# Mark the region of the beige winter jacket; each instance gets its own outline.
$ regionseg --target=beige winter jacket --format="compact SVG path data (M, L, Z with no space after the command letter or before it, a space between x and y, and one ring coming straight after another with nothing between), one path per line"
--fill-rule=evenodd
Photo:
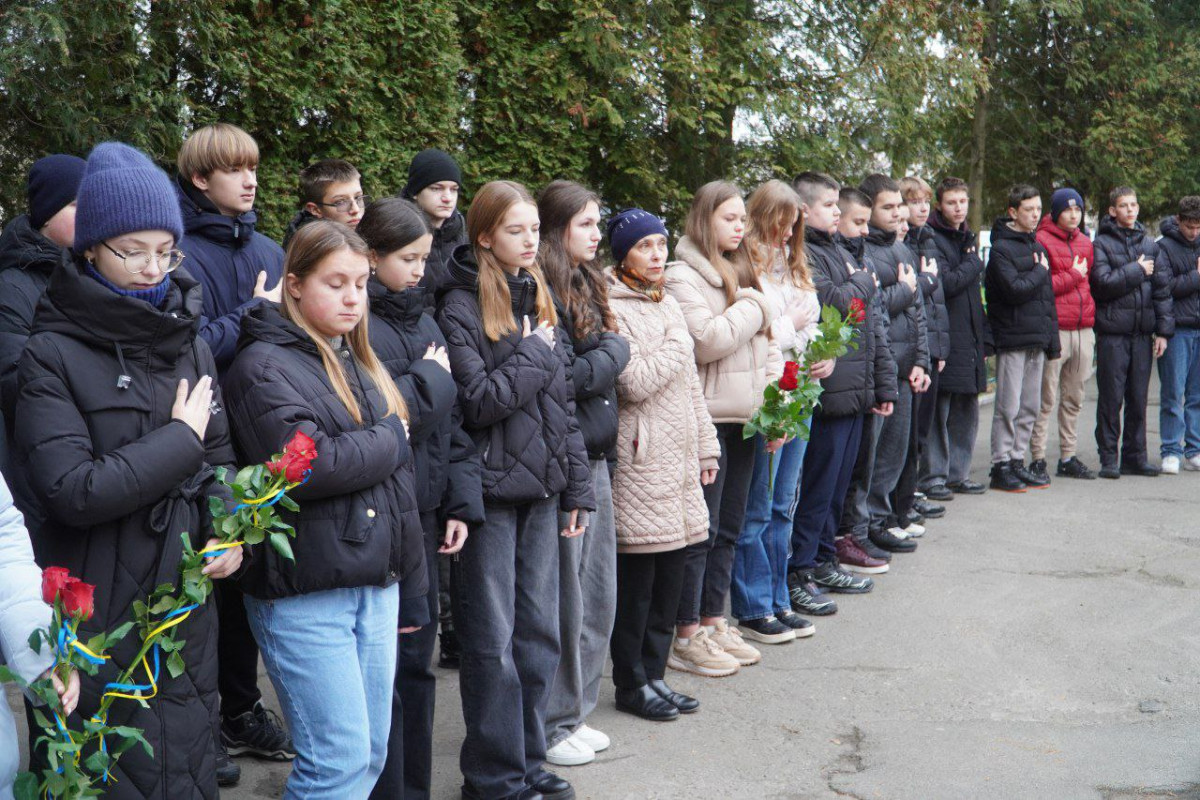
M733 303L728 305L720 274L685 235L678 242L675 253L680 260L666 265L666 291L679 302L695 345L695 355L704 395L713 423L745 423L761 405L765 385L782 375L782 359L778 345L766 335L776 314L766 297L755 289L738 289Z
M650 553L674 550L705 539L708 534L708 515L700 483L700 470L716 468L721 450L701 390L694 358L693 343L678 303L668 295L657 303L610 277L610 306L631 349L630 362L618 379L619 425L616 468L612 488L619 553Z

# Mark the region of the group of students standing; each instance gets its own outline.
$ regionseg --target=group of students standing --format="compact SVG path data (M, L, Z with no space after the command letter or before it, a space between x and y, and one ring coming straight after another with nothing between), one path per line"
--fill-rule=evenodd
M212 797L239 777L234 754L293 761L285 797L429 798L438 627L443 664L461 667L463 798L573 798L571 783L545 768L589 763L611 740L585 722L599 701L603 667L611 656L616 708L652 721L676 720L701 704L666 684L667 669L723 678L762 660L754 643L776 645L815 633L809 617L836 613L830 593L868 593L895 553L911 553L946 499L985 491L968 477L989 348L999 352L991 485L1013 491L1044 484L1046 421L1057 405L1064 453L1057 474L1090 478L1075 453L1074 428L1091 354L1091 320L1100 328L1102 476L1116 464L1118 412L1125 402L1124 469L1148 474L1143 423L1150 356L1172 332L1170 297L1200 294L1200 272L1175 269L1200 250L1200 201L1186 201L1159 255L1118 192L1092 254L1078 193L1060 189L1045 220L1035 193L1014 189L1009 216L997 223L986 277L967 218L967 185L871 175L854 189L816 172L743 190L722 180L698 188L674 252L663 220L642 208L604 214L602 199L581 184L556 180L535 196L509 180L480 186L465 216L457 209L462 173L448 153L430 149L415 156L402 195L371 201L353 164L320 160L299 176L304 205L289 227L285 250L255 230L258 148L248 133L224 123L197 130L181 147L174 180L133 147L101 143L87 158L47 156L30 173L30 213L13 219L0 239L0 396L11 444L4 466L40 566L62 566L97 587L97 608L81 637L128 620L132 604L175 575L185 531L197 548L213 537L208 498L224 498L214 468L263 462L297 431L312 437L318 454L308 481L296 489L294 563L263 547L230 549L205 569L219 583L214 608L199 607L183 626L185 675L163 682L154 703L117 706L109 722L142 728L155 753L126 752L106 793L117 798ZM742 431L786 361L799 361L825 388L807 441L746 438ZM23 596L25 579L0 600L5 659L34 678L48 664L11 648L49 613ZM802 364L825 307L865 310L852 350L836 360ZM95 676L83 676L78 714L87 717L137 646L129 640ZM1200 469L1200 393L1189 390L1173 446ZM1193 343L1164 373L1164 454L1167 387L1200 386ZM26 532L8 502L1 546L31 575ZM263 707L256 679L260 651L287 724Z

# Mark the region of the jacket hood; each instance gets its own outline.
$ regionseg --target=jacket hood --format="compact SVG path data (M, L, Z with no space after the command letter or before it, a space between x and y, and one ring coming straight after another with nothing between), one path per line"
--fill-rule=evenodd
M1066 242L1072 242L1080 236L1086 235L1085 230L1082 225L1069 233L1056 224L1048 213L1043 218L1039 224L1038 229L1039 233L1044 232L1051 236Z
M442 225L438 228L433 228L433 235L435 242L440 241L453 240L462 234L462 232L465 227L465 219L460 211L456 209L450 217L444 221Z
M863 257L866 239L863 237L847 238L839 233L832 236L832 241L839 245L855 258L855 260L861 262Z
M35 316L32 333L47 331L63 334L82 341L107 348L117 343L125 354L153 352L165 354L171 361L185 345L191 344L198 333L202 306L202 291L199 283L184 271L176 271L169 276L170 285L164 307L159 309L144 301L119 295L83 273L81 262L72 262L55 271Z
M27 215L20 215L11 221L0 236L0 271L13 268L22 269L36 269L49 274L57 266L70 260L70 250L62 248L33 228Z
M1163 237L1172 239L1181 245L1186 248L1193 249L1200 248L1200 236L1195 240L1190 241L1185 237L1180 229L1177 217L1173 215L1163 220L1160 224L1160 231Z
M402 291L392 291L375 279L368 281L367 288L371 313L389 321L403 324L407 328L415 328L425 310L427 289L419 286Z
M479 269L473 248L469 243L455 247L447 265L449 276L447 281L439 291L439 296L453 289L463 289L478 295L479 277ZM531 313L536 307L537 283L527 271L523 271L516 276L506 273L505 277L510 293L514 315L520 316Z
M935 208L930 214L927 225L946 234L962 239L973 239L974 235L966 221L957 227L953 227L943 219L939 211Z
M285 241L289 241L299 228L308 223L319 218L305 209L301 209L291 219L286 229L285 237Z
M193 185L190 180L177 175L176 185L186 235L197 235L209 240L231 246L240 247L246 244L253 238L257 217L253 210L232 218L221 214L208 198Z
M608 282L608 291L610 299L621 299L642 300L649 303L654 303L655 301L647 295L632 288L627 285L617 277L612 267L605 268L604 273Z
M1123 228L1119 226L1115 218L1110 215L1105 215L1100 221L1098 227L1098 235L1107 235L1119 238L1141 239L1146 236L1145 228L1142 222L1136 221L1134 227L1130 229Z
M835 242L833 234L810 227L805 226L805 241L810 244L827 247L832 246Z
M260 303L249 310L242 318L241 331L238 344L239 350L259 341L280 346L293 347L318 356L319 351L309 334L293 322L284 317L279 307L273 303Z
M897 240L897 232L890 232L872 225L869 228L869 232L865 240L874 245L887 247L893 245Z
M711 263L700 251L698 246L685 235L678 240L675 250L676 261L667 265L668 269L682 262L694 269L707 283L716 288L723 288L724 282L716 269Z
M997 241L1007 239L1031 244L1036 241L1036 232L1025 233L1014 229L1010 224L1013 220L1007 216L997 217L993 224L991 236L993 244Z

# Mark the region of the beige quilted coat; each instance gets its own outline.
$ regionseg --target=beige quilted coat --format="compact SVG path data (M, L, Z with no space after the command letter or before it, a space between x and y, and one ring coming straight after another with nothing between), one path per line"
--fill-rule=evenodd
M720 276L689 238L685 236L678 241L675 254L680 260L667 265L666 289L679 303L694 341L695 355L704 396L714 423L745 423L761 405L765 385L781 376L783 362L778 344L768 337L767 332L775 316L775 311L763 293L753 289L738 289L733 304L728 304Z
M716 468L721 450L701 390L693 353L693 343L680 308L669 294L657 303L610 277L610 306L631 349L631 360L618 379L619 425L616 468L612 490L619 553L650 553L674 550L705 539L708 534L708 515L699 478L702 469Z

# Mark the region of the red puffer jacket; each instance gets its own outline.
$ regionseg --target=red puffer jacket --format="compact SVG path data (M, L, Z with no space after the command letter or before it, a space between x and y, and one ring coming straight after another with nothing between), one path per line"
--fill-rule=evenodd
M1042 220L1037 231L1037 241L1049 252L1052 286L1054 290L1059 330L1076 330L1094 327L1096 308L1090 291L1088 276L1079 274L1072 266L1075 257L1084 258L1089 275L1094 263L1093 241L1079 228L1069 234L1051 220L1048 214Z

